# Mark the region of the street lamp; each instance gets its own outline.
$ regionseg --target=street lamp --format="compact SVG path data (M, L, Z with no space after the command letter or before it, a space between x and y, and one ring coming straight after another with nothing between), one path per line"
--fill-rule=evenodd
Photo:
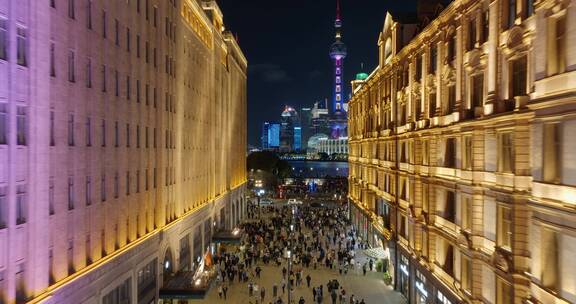
M292 259L291 250L289 250L287 251L288 261L288 300L288 304L292 303L291 294L291 284L290 277L291 271Z

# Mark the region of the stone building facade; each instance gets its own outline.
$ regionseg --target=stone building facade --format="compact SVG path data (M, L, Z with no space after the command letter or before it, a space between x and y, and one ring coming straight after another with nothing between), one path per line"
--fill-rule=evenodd
M576 303L576 276L573 270L576 242L576 149L571 134L576 131L576 2L569 0L485 0L477 1L455 0L424 25L388 14L378 42L380 58L379 65L366 80L353 82L354 94L349 104L350 156L350 198L353 220L361 234L372 246L383 246L386 250L394 285L413 303Z
M214 0L49 0L6 0L0 3L0 303L133 303L154 303L164 275L182 269L189 269L210 243L210 236L218 229L231 229L245 214L246 89L247 62L235 39L224 27L222 14Z

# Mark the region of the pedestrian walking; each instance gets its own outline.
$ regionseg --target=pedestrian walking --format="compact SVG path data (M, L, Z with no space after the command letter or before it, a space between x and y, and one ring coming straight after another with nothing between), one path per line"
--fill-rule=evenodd
M265 297L265 288L263 287L261 287L260 292L261 301L263 302Z
M363 275L365 276L367 271L366 264L365 262L362 267Z
M308 288L310 288L311 278L310 274L309 273L306 277L307 285Z
M273 288L273 297L275 298L277 297L278 287L276 283L274 283Z
M301 296L299 300L298 304L305 304L305 301L303 297Z
M222 287L224 300L228 299L227 298L227 295L228 287L229 286L225 285Z
M222 299L223 291L222 285L219 285L218 288L218 295L220 299Z

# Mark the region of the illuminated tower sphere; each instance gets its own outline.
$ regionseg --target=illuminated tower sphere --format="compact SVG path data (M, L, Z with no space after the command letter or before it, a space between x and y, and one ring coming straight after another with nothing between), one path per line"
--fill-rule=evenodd
M345 114L343 105L345 96L343 72L343 62L347 55L347 49L345 44L341 40L341 33L342 23L340 15L340 2L337 0L337 5L335 25L336 33L335 40L330 49L330 57L334 62L334 87L332 107L332 112L334 115Z

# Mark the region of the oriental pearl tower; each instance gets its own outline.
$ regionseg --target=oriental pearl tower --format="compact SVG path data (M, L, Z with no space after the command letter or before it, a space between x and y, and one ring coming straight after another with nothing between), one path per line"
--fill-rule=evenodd
M347 50L346 46L342 41L342 34L341 32L342 24L340 12L340 1L337 0L336 19L334 24L336 32L335 37L335 42L331 45L329 54L334 63L334 79L333 98L331 108L331 138L336 139L347 136L347 123L346 112L344 108L345 98L343 64L347 54Z

